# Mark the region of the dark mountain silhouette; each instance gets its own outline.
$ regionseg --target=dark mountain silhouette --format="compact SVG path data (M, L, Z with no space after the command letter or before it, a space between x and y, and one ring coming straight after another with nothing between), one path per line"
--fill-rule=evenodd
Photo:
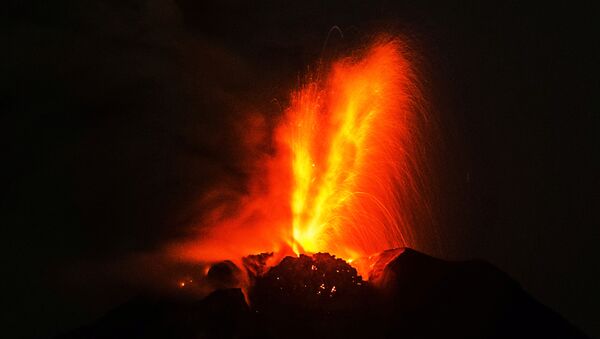
M437 259L410 249L395 249L381 253L374 263L370 281L365 282L349 264L328 254L317 254L313 256L288 257L255 280L248 294L252 307L247 304L241 289L235 288L217 290L201 301L162 300L147 297L135 299L119 307L92 324L69 333L61 338L354 338L560 338L587 338L584 334L559 315L535 300L507 275L488 263L480 261L452 262Z

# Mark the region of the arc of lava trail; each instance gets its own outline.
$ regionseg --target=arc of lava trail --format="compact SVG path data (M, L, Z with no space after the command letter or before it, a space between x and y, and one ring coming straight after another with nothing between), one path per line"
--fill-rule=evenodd
M292 102L286 113L286 122L281 131L281 137L291 153L293 184L291 197L293 249L297 252L328 252L346 259L353 259L391 248L408 245L411 235L410 223L417 208L414 203L419 195L415 148L415 105L419 99L410 65L404 56L403 45L394 39L373 44L362 57L342 59L334 64L325 78L317 77L292 95Z

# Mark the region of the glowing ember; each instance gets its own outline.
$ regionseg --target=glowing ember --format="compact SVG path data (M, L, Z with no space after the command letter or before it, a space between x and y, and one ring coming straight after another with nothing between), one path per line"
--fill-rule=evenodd
M357 298L363 297L367 290L367 286L363 284L362 277L358 275L356 270L344 261L328 254L318 253L311 256L303 255L296 257L287 257L263 275L257 278L249 294L254 308L260 312L271 311L280 313L282 309L289 308L310 309L314 311L318 310L322 312L340 309L357 301Z
M292 92L290 105L276 133L277 154L263 158L266 170L251 181L248 196L232 209L229 205L214 210L215 215L207 217L209 233L202 233L202 240L178 247L178 253L194 260L210 261L230 259L239 264L242 257L255 253L276 253L267 259L270 267L276 264L287 254L327 252L353 263L365 277L368 269L360 266L361 259L386 249L412 245L411 226L421 210L419 168L420 160L415 148L416 125L419 97L410 65L405 57L405 47L397 40L384 39L354 56L339 60L311 77L300 89ZM328 293L336 293L336 287L327 287Z

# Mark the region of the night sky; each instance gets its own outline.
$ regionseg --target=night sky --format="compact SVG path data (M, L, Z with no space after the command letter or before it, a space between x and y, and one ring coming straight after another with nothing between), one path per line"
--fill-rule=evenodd
M431 163L435 179L431 200L436 222L420 227L420 232L436 232L438 241L418 249L444 259L484 259L501 268L523 285L526 290L592 336L600 336L597 308L600 296L597 147L598 108L591 102L598 89L598 76L592 70L598 60L594 30L598 18L590 8L561 5L525 6L518 2L493 5L412 1L264 1L254 5L247 1L141 0L71 1L14 1L2 11L2 132L4 184L2 205L4 288L9 333L27 337L47 337L86 324L135 295L169 280L178 269L154 255L167 243L193 235L192 227L210 207L198 205L205 192L220 187L226 200L243 195L257 155L272 151L269 133L303 74L320 60L331 60L362 45L379 32L402 35L413 49L422 88L436 127L429 146L435 150ZM243 139L246 130L260 127L266 135L253 143ZM254 126L252 113L265 117L266 125ZM344 34L332 33L326 45L329 30L336 24Z

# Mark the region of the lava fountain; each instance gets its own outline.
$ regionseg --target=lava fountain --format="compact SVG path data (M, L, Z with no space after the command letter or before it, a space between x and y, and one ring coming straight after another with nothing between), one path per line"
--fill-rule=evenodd
M283 137L292 153L293 189L291 198L293 246L299 252L328 252L347 259L355 259L387 249L408 245L410 237L410 223L407 215L412 213L406 203L418 192L411 164L414 86L410 67L397 42L389 42L372 46L363 57L358 59L348 58L336 62L324 80L318 78L293 94L291 107L287 111L287 122L283 129Z
M303 85L291 93L290 104L275 132L276 153L261 160L266 166L264 173L258 173L251 181L248 195L232 208L222 207L204 222L209 224L199 240L177 247L177 253L193 260L206 262L229 259L237 263L248 254L274 252L272 266L285 255L326 252L350 262L392 248L414 245L415 220L424 213L422 161L418 122L422 114L418 89L405 45L398 39L378 39L369 47L327 65L321 64L316 73L309 75ZM368 275L364 268L354 263L364 277Z

